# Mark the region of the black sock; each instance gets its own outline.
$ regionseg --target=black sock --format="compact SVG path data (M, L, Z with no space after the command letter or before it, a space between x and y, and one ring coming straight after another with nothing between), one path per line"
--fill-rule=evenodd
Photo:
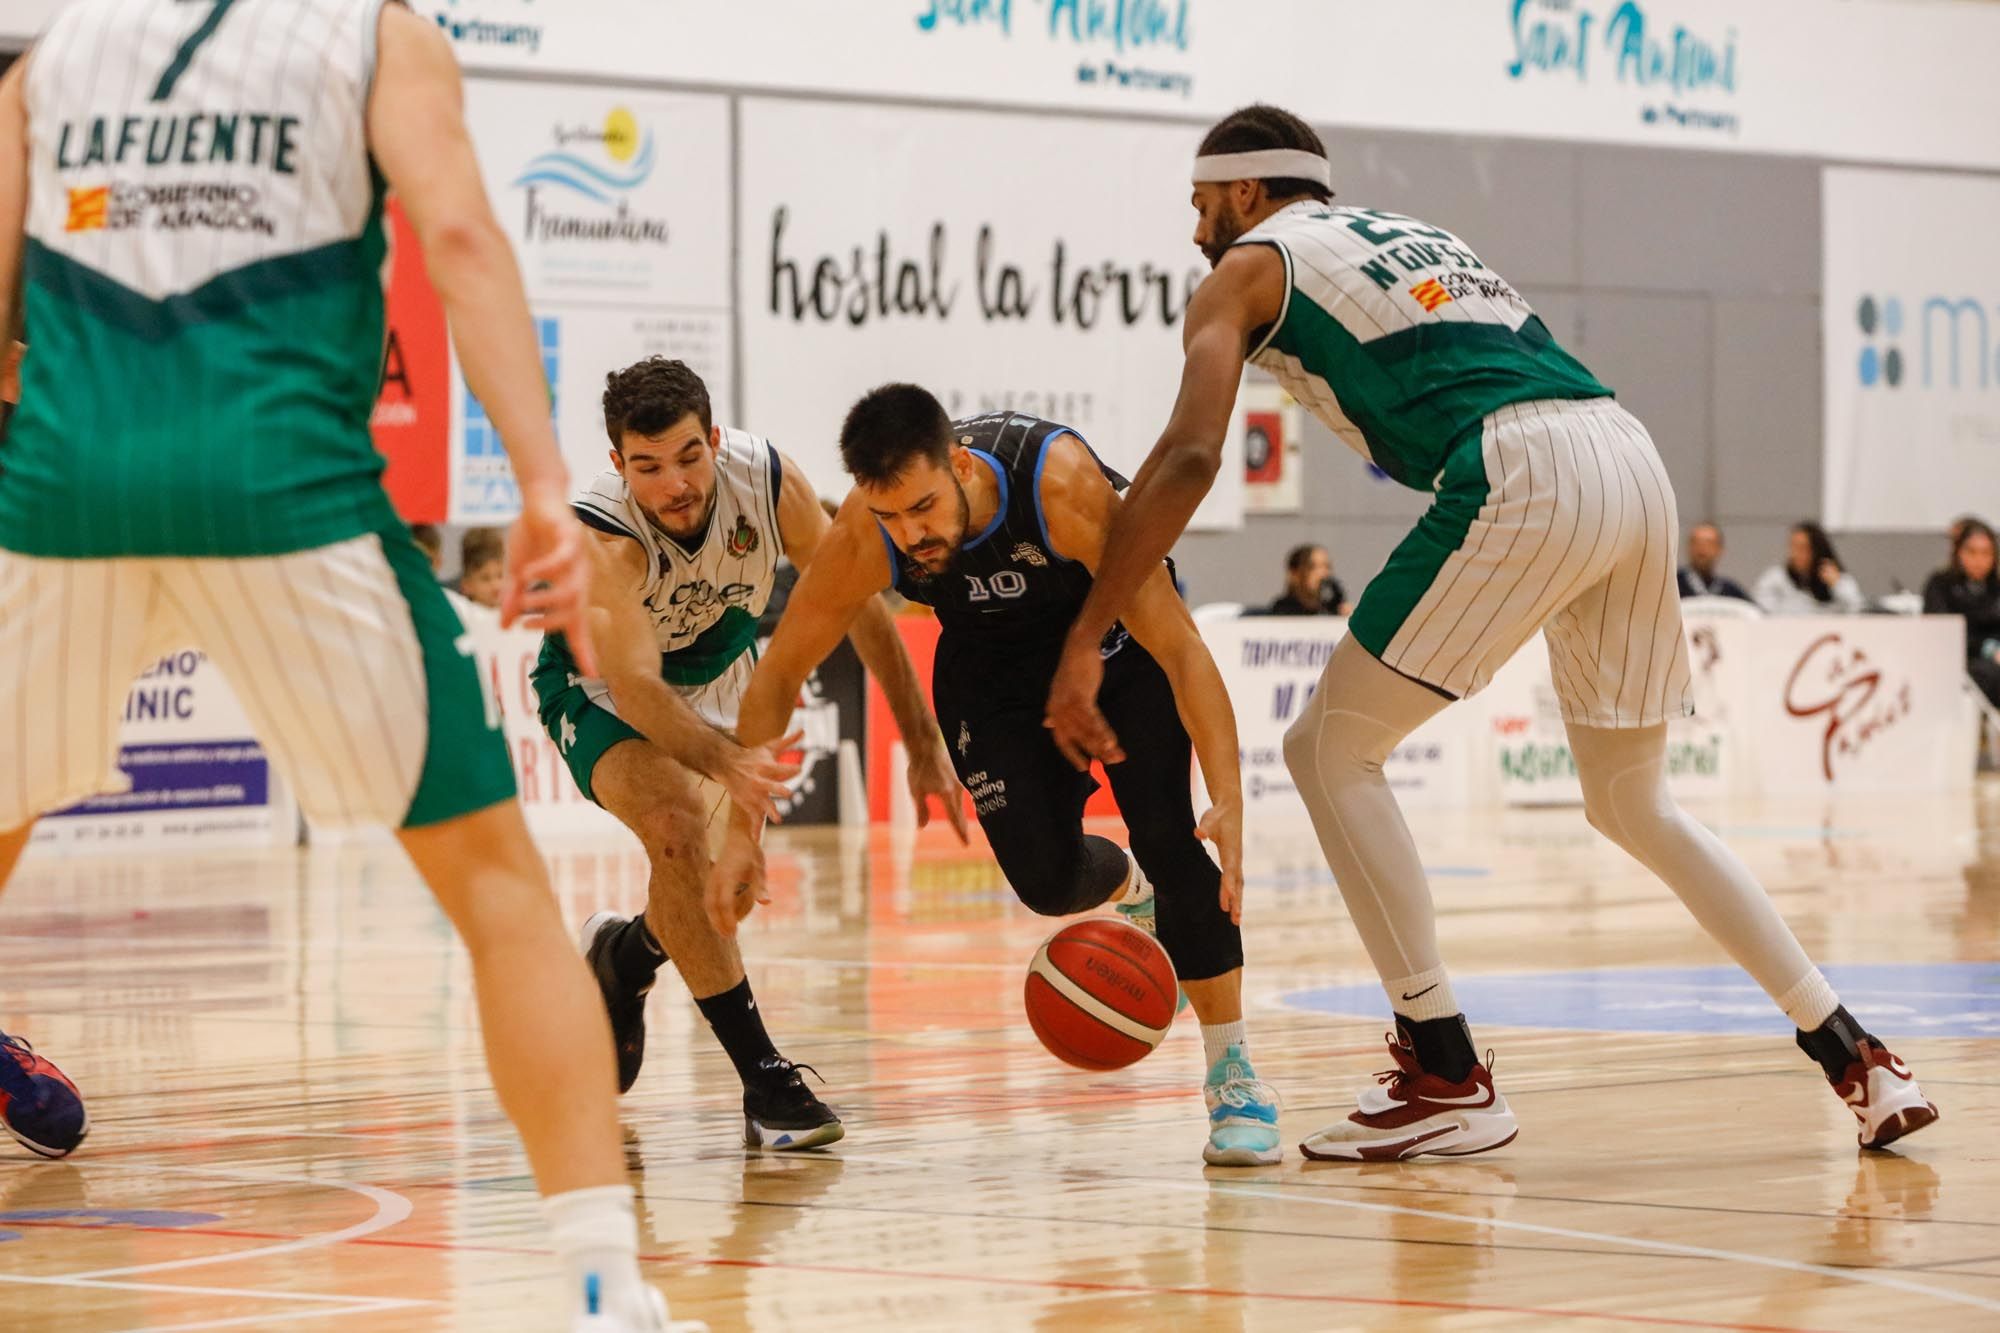
M698 998L696 1002L746 1085L758 1074L759 1066L768 1060L776 1059L778 1054L767 1033L747 978L729 990L709 998Z
M1410 1047L1423 1071L1454 1083L1462 1082L1478 1062L1466 1020L1461 1013L1445 1018L1426 1020L1415 1020L1398 1015L1396 1021L1399 1037Z
M1877 1045L1874 1038L1841 1005L1817 1028L1811 1031L1799 1030L1795 1039L1798 1047L1819 1064L1830 1081L1838 1083L1843 1079L1849 1066L1860 1058L1858 1043L1862 1039Z
M667 956L650 930L643 912L618 927L609 949L613 971L620 981L636 990L651 983Z

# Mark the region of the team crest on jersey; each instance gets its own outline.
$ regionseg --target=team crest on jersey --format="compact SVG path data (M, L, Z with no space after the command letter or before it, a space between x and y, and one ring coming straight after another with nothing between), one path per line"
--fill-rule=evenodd
M1438 280L1433 278L1416 285L1411 290L1410 294L1423 308L1427 313L1433 312L1442 305L1451 302L1454 298Z
M1045 567L1048 563L1047 557L1040 548L1032 543L1021 542L1014 549L1010 558L1015 562L1028 564L1035 567Z
M726 543L727 552L731 557L742 558L757 550L761 540L759 532L751 526L744 516L739 515Z

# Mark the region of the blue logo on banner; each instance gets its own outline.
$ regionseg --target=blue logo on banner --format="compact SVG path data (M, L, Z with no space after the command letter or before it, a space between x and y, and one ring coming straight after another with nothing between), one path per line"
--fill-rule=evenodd
M512 516L520 511L519 494L500 434L469 385L464 396L463 470L463 515L470 520ZM556 414L561 358L560 320L554 318L536 318L535 324L544 373L549 390L552 417Z
M122 746L117 764L131 779L130 791L92 797L48 817L91 816L264 806L269 800L269 768L267 756L253 739L232 741L174 742Z
M1732 966L1687 968L1612 969L1453 978L1453 989L1474 1025L1626 1032L1689 1033L1720 1035L1784 1035L1793 1028L1751 978ZM1900 1037L2000 1037L2000 961L1829 965L1823 969L1849 1011L1891 1040ZM1288 1007L1323 1013L1387 1018L1382 988L1372 983L1292 992L1281 999Z
M203 1213L140 1209L135 1210L78 1208L74 1209L26 1209L0 1212L0 1223L39 1223L73 1221L87 1228L110 1228L177 1229L209 1224L223 1220L221 1215ZM0 1243L22 1239L19 1232L0 1230Z
M1907 382L1915 387L1989 390L2000 382L2000 306L1990 311L1987 304L1973 297L1932 294L1910 303L1917 324L1906 330L1905 303L1899 296L1880 299L1864 294L1856 308L1856 321L1868 342L1859 356L1858 374L1862 386L1900 388ZM1918 374L1912 381L1901 341L1907 331L1914 343ZM1878 336L1887 344L1882 348L1874 345Z

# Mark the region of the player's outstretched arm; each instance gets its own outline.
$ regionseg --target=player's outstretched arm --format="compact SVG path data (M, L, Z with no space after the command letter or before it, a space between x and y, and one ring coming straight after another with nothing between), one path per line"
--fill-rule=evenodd
M1169 424L1138 473L1106 538L1105 555L1092 591L1071 630L1049 700L1047 723L1073 762L1081 751L1102 758L1115 751L1115 739L1094 706L1102 670L1096 646L1171 550L1217 475L1252 330L1277 320L1284 298L1284 268L1276 253L1262 246L1231 250L1195 293L1184 326L1185 361L1182 385Z
M568 478L551 423L547 383L518 266L491 209L464 119L461 79L450 45L437 28L399 5L385 6L379 19L377 66L367 114L369 149L400 200L424 251L430 277L443 305L466 380L500 433L522 492L523 512L507 544L507 580L501 607L503 624L524 616L529 627L564 632L582 669L597 674L587 612L589 568L581 526L568 508Z
M822 531L809 563L805 564L768 648L758 660L738 707L738 736L745 745L758 745L778 735L788 723L805 680L845 637L866 604L890 583L889 564L872 519L852 496L831 525ZM728 832L707 886L706 907L712 924L725 936L734 935L739 921L753 909L758 895L746 890L750 870L760 863L756 849L762 832L762 817L738 804L732 811Z
M742 746L701 718L686 700L662 681L657 640L640 601L646 555L641 545L626 538L592 535L584 540L592 562L590 617L605 681L617 705L620 717L676 760L721 784L738 805L748 805L764 816L776 816L776 801L799 768L778 758L792 738L767 737L769 744Z
M1239 740L1234 713L1224 680L1162 561L1142 586L1122 619L1127 630L1161 666L1172 686L1178 712L1191 738L1212 804L1197 832L1215 845L1222 864L1221 905L1240 924L1242 889L1241 848L1242 807ZM1065 437L1054 446L1043 471L1041 496L1051 542L1058 555L1081 562L1094 573L1104 562L1107 537L1122 503L1093 457L1076 437Z
M23 292L20 285L28 198L28 133L24 82L30 57L22 57L0 80L0 388L10 387L18 366L19 350L16 345L21 333ZM7 401L18 398L16 386Z
M909 756L907 778L921 828L929 822L931 798L937 799L962 844L970 840L960 787L942 735L906 647L882 598L876 594L861 605L847 634L866 670L881 684ZM811 484L790 458L784 458L779 514L786 554L801 571L809 569L832 523L820 507Z

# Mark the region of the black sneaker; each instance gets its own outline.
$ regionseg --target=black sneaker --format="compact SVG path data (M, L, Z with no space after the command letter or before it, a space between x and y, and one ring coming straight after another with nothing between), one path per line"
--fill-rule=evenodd
M745 1146L783 1151L794 1151L822 1147L843 1138L845 1129L837 1115L807 1088L800 1070L818 1073L810 1066L798 1065L781 1057L769 1057L760 1064L756 1077L744 1086Z
M627 925L628 919L607 911L590 916L580 932L580 943L604 1000L614 1040L620 1094L627 1092L636 1081L643 1063L645 1040L645 1004L653 983L652 978L636 990L619 980L611 956L611 943L617 931Z

